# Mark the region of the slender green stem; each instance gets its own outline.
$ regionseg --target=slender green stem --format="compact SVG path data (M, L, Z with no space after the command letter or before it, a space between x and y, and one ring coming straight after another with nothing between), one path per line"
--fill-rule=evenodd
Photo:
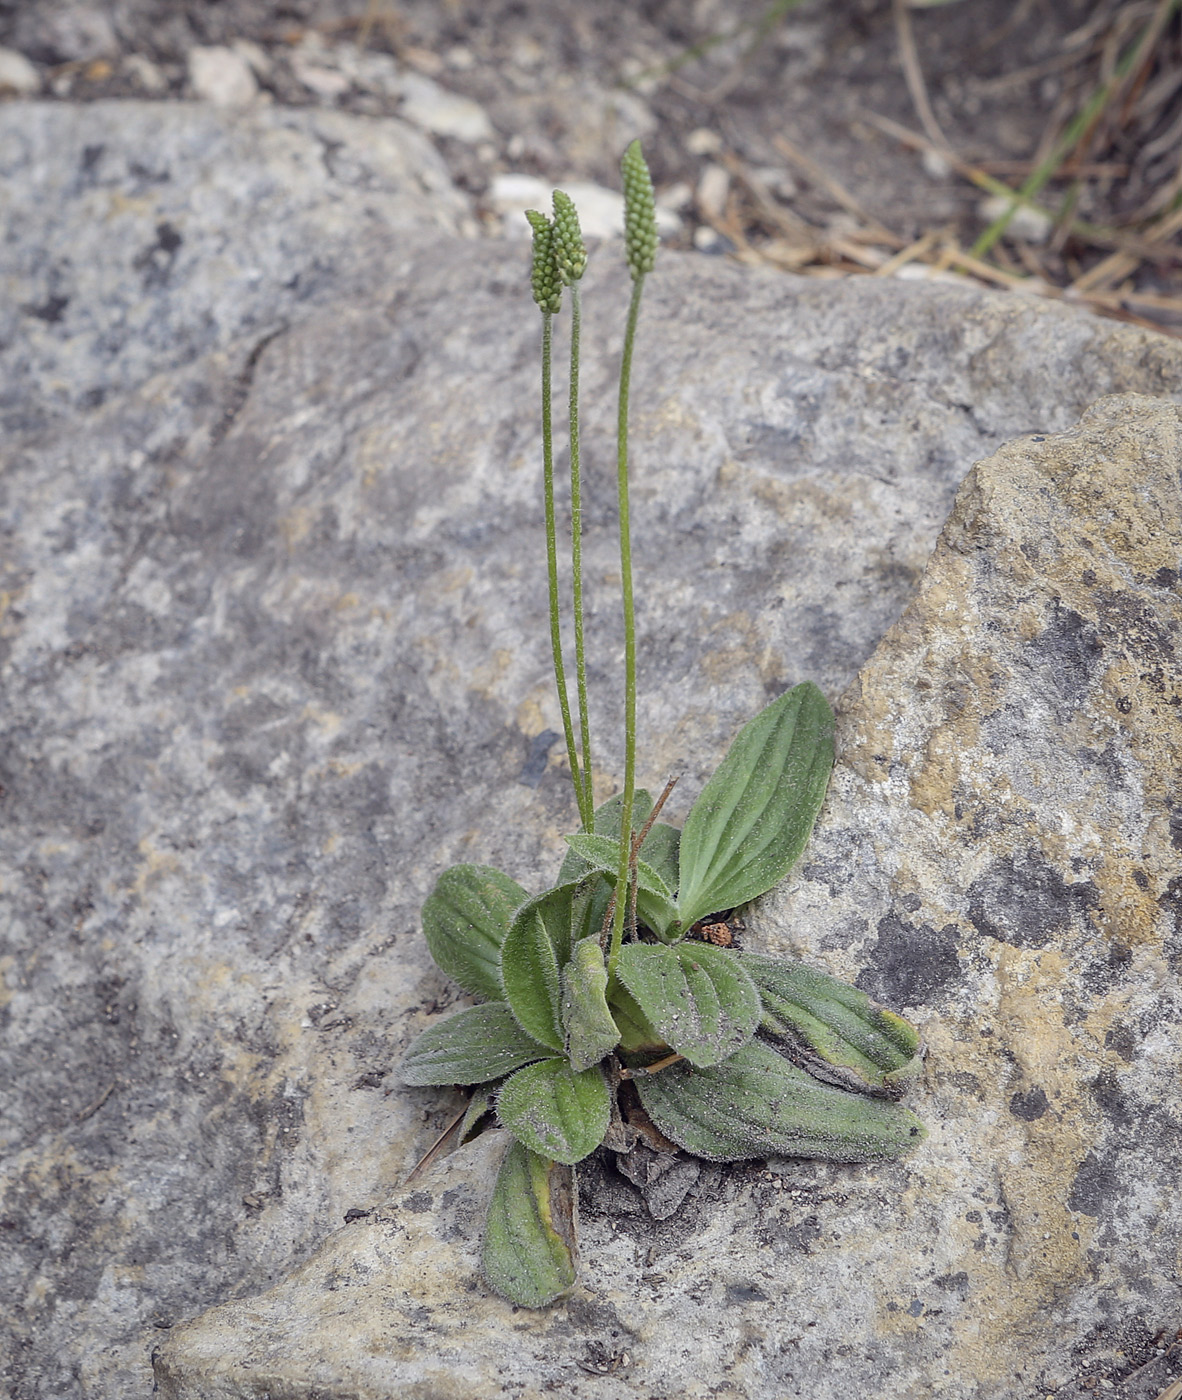
M645 276L634 277L624 340L620 374L617 431L617 480L621 573L625 642L625 766L621 813L621 833L617 874L615 916L607 965L609 983L613 976L622 944L630 871L633 803L635 784L636 724L636 648L633 594L628 481L628 412L632 355Z
M570 385L569 408L571 504L571 548L577 698L581 744L581 793L579 804L584 831L593 832L594 799L592 785L592 763L584 635L584 616L582 574L582 547L580 458L579 435L579 362L581 319L581 302L579 286L577 281L570 288L572 313L570 355Z
M545 523L547 554L550 633L556 685L572 779L581 816L585 825L583 782L580 773L563 662L560 618L554 485L551 384L552 313L543 309L542 366L542 421Z

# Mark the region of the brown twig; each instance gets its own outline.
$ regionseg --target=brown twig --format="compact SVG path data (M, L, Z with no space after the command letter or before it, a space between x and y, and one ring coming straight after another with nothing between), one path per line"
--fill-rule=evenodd
M809 156L780 133L773 138L773 145L813 183L827 191L835 202L873 229L889 238L896 237L832 176L822 168Z
M631 1069L627 1067L622 1068L620 1072L621 1079L627 1080L651 1076L672 1065L684 1059L684 1056L678 1053L674 1053L646 1067Z
M403 1182L403 1186L409 1185L412 1180L437 1156L447 1138L452 1134L462 1121L469 1105L465 1104L412 1169Z
M939 125L930 104L915 41L908 0L894 0L894 17L901 62L907 86L920 121L929 138L942 154L947 157L952 154L951 146Z

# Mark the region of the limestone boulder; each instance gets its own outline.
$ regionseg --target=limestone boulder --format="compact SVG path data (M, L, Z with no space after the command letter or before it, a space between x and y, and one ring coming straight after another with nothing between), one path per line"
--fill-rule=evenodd
M247 339L246 355L308 309L369 288L394 249L472 224L470 211L429 140L405 123L313 109L235 108L235 73L253 83L243 59L228 50L204 50L204 71L227 91L226 104L111 101L74 105L49 102L0 104L0 169L5 227L4 294L0 299L0 425L9 436L35 434L163 371ZM239 65L228 77L218 75L217 53Z
M881 1169L790 1161L706 1170L675 1217L656 1221L602 1159L583 1167L583 1281L565 1305L528 1315L488 1295L476 1281L480 1212L503 1145L490 1133L328 1241L307 1264L262 1296L221 1306L173 1336L157 1363L162 1392L172 1398L281 1394L483 1396L507 1384L524 1394L577 1393L591 1374L599 1395L847 1395L998 1397L1081 1394L1138 1370L1119 1395L1155 1395L1179 1364L1168 1351L1182 1299L1176 1259L1182 1224L1174 1167L1182 1146L1182 889L1177 784L1182 765L1181 409L1131 395L1102 401L1071 432L1018 439L968 475L914 600L844 696L834 788L801 874L753 911L748 944L806 956L909 1011L928 1039L927 1071L914 1099L932 1134L911 1160Z
M811 283L668 255L650 281L635 382L634 506L641 641L641 779L652 786L681 771L680 815L740 724L775 692L807 676L836 698L871 664L843 721L847 759L800 879L753 920L752 942L803 950L911 1009L932 1043L926 1155L886 1172L791 1165L704 1168L679 1209L660 1222L608 1160L585 1170L582 1290L546 1315L511 1314L475 1278L480 1206L499 1148L493 1136L398 1191L410 1166L455 1110L448 1094L400 1088L392 1070L410 1037L458 1000L428 960L416 913L441 870L459 859L497 864L534 889L553 876L573 820L548 669L536 403L538 326L520 249L448 235L455 196L341 174L403 139L398 124L314 125L331 115L153 106L171 178L128 186L153 149L140 118L88 107L112 220L190 219L171 277L146 297L127 271L142 244L96 219L79 172L80 154L36 103L1 113L36 160L19 166L28 246L94 248L60 322L28 314L0 338L29 412L10 421L2 477L3 892L7 911L0 956L0 1295L7 1299L0 1377L17 1400L144 1394L153 1382L182 1395L487 1394L487 1382L652 1394L853 1384L869 1356L899 1394L982 1321L966 1288L995 1289L1009 1245L995 1153L1033 1152L1070 1081L1014 1069L1000 1048L1025 1003L989 1001L1066 936L1049 915L1002 968L1010 886L1068 909L1080 989L1069 1013L1095 1027L1113 976L1139 987L1158 923L1108 970L1091 938L1127 894L1142 914L1169 886L1152 841L1118 893L1116 840L1089 807L1103 778L1131 833L1161 829L1158 788L1137 781L1131 727L1075 738L1080 831L1034 846L1031 817L987 831L989 780L1029 804L1018 743L1053 781L1054 729L1089 724L1118 615L1088 611L1102 587L1155 603L1128 635L1168 640L1169 587L1144 583L1096 523L1079 527L1095 547L1054 624L1079 643L1081 719L1063 701L1020 733L1020 682L998 681L1011 728L984 712L965 771L898 768L940 754L939 715L870 685L879 642L912 601L964 473L1016 435L1035 501L1011 513L1037 534L1061 490L1038 464L1061 450L1094 460L1100 419L1059 440L1102 393L1175 393L1182 357L1173 342L1062 309L945 287ZM593 714L605 797L620 775L612 385L628 281L597 248L586 285L584 454ZM1030 1262L1030 1212L1007 1268L1035 1270L1021 1307L1039 1300L1098 1358L1128 1320L1129 1229L1074 1225L1099 1280L1090 1293ZM1175 1034L1141 990L1099 1058L1134 1115ZM1031 561L1001 525L974 537L964 494L937 559L1049 569L1058 535ZM1019 623L1040 636L1057 615L1033 583L1030 604L948 601L961 649ZM1086 1115L1035 1201L1109 1181L1121 1163ZM903 878L887 860L888 835L948 822L941 885L920 842ZM1117 422L1164 453L1171 403L1125 399ZM953 1208L981 1213L982 1275L951 1265ZM1118 518L1103 476L1061 509L1088 522ZM1131 726L1158 671L1131 660L1117 676ZM952 839L957 800L983 831L979 869ZM1137 500L1170 518L1163 466L1139 483ZM295 248L320 279L307 297L280 277ZM1100 832L1110 867L1054 865L1085 854L1083 827ZM1165 1325L1166 1284L1135 1312L1147 1329ZM287 142L301 194L266 170ZM140 328L104 349L101 324L124 313ZM353 1332L327 1293L359 1288ZM1029 686L1058 674L1030 650ZM928 951L907 976L911 931Z

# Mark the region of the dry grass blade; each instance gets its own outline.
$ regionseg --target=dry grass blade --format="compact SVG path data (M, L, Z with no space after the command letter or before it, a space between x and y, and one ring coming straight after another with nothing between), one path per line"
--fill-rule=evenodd
M950 156L952 148L935 118L930 103L915 42L908 0L894 0L894 16L900 57L907 86L920 121L929 138L943 155Z
M1068 231L1083 242L1098 247L1124 250L1140 254L1144 259L1171 262L1178 260L1178 249L1170 249L1143 237L1078 219L1072 219ZM954 170L986 193L1013 198L1053 221L1057 215L1037 200L1025 197L981 168L956 157L952 162ZM860 113L861 120L915 150L931 150L943 154L924 136L891 119L864 109Z
M812 182L825 190L837 204L888 239L897 239L846 190L840 183L809 156L780 133L773 138L776 148Z
M1103 118L1145 74L1152 59L1153 49L1166 24L1178 7L1180 0L1159 0L1154 12L1136 44L1115 65L1111 76L1103 81L1019 190L1009 192L1010 205L978 238L972 249L974 256L982 257L992 249L1008 227L1021 202L1029 200L1057 175L1071 154L1086 147Z

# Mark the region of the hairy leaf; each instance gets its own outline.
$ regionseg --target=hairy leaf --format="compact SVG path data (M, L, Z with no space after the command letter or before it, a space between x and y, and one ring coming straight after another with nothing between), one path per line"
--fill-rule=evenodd
M598 1063L614 1049L620 1038L620 1031L612 1017L606 998L607 976L603 953L597 935L593 934L575 944L571 960L563 970L563 1019L567 1037L567 1055L574 1070L583 1071Z
M576 1073L565 1059L552 1058L537 1062L517 1071L502 1087L497 1100L497 1112L502 1123L531 1150L569 1165L579 1161L600 1145L610 1122L610 1092L598 1066Z
M859 989L795 960L770 958L746 952L736 954L759 990L764 1009L763 1029L775 1037L804 1044L813 1054L812 1062L805 1065L813 1074L859 1091L897 1096L919 1067L920 1038L914 1027L902 1017L882 1007Z
M577 884L560 886L526 902L516 915L501 948L501 983L503 994L524 1031L557 1052L565 1049L561 1010L561 969L569 960L573 944L586 934L591 908L591 880L585 880Z
M463 1145L477 1137L489 1124L484 1122L493 1109L492 1094L486 1088L479 1088L474 1091L457 1133L457 1145Z
M508 876L490 866L458 865L444 871L422 909L423 932L435 962L449 976L475 996L496 1000L502 996L498 970L500 950L516 910L529 898L527 892Z
M655 871L670 891L677 891L679 876L679 848L681 833L679 828L659 821L654 823L641 847L639 854L650 868Z
M575 1246L577 1195L573 1169L536 1155L519 1142L513 1140L502 1163L490 1203L482 1256L483 1274L492 1288L508 1300L524 1307L539 1308L549 1304L572 1286L575 1280Z
M594 816L594 834L599 837L607 837L618 848L621 827L622 797L621 793L615 795L596 809ZM562 864L557 882L559 886L574 882L591 872L594 867L576 853L573 849L569 849ZM650 793L643 789L637 789L634 793L632 821L634 833L642 828L652 808L653 800ZM618 864L613 863L613 869L618 868Z
M400 1078L408 1085L480 1084L499 1078L549 1053L548 1047L537 1042L521 1030L509 1008L504 1002L493 1002L461 1010L421 1033L409 1048L399 1067Z
M670 1048L655 1029L651 1026L639 1005L623 985L618 980L609 998L609 1006L614 1019L620 1030L620 1046L625 1052L657 1052L668 1053Z
M650 1076L638 1076L635 1081L643 1106L659 1129L685 1149L708 1160L727 1161L771 1155L811 1157L841 1162L885 1161L904 1156L927 1135L916 1116L896 1103L852 1093L820 1082L756 1039L720 1065L701 1070L678 1064Z
M815 685L805 682L787 691L740 730L723 761L694 804L682 833L680 844L679 919L683 930L707 915L738 906L762 894L784 877L804 849L823 801L833 763L833 716L827 701Z
M637 1002L645 1016L670 1047L698 1066L714 1065L734 1054L754 1033L760 1017L760 1001L754 983L733 955L704 943L684 942L672 947L641 943L628 944L621 949L616 969L617 976Z
M637 860L637 910L640 920L662 936L677 923L678 912L672 892L659 874L642 859ZM606 836L577 834L565 838L573 851L583 860L588 867L602 873L614 888L617 875L618 846Z

